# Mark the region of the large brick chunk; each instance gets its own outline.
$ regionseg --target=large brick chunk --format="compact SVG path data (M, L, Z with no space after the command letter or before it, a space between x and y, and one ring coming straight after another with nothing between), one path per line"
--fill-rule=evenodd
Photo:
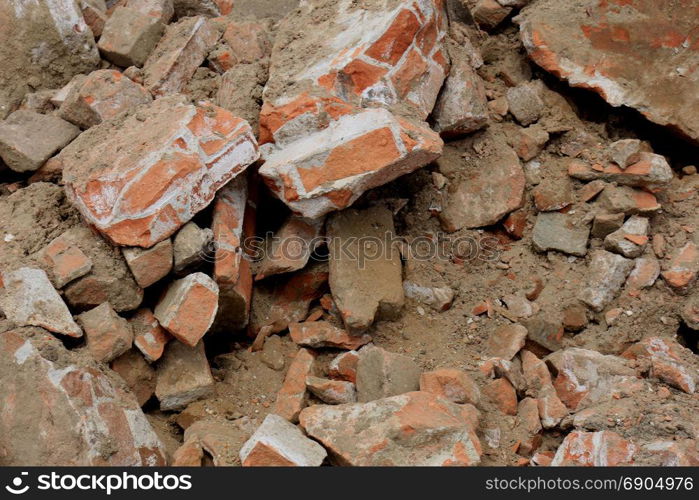
M319 131L310 130L286 144L279 145L265 153L265 163L260 169L260 173L270 189L294 211L306 217L317 218L331 211L348 207L365 191L386 183L425 165L440 156L442 149L442 142L438 135L425 126L419 126L395 116L383 109L367 109L343 114Z
M172 234L212 201L217 190L243 171L258 158L257 144L248 124L221 108L206 104L199 106L189 105L177 96L157 100L118 120L105 122L86 131L56 158L63 166L63 176L68 197L87 220L116 245L151 247Z
M91 71L99 66L99 57L93 35L87 25L75 0L38 0L34 1L10 0L0 2L0 24L3 28L0 32L0 58L3 62L3 69L0 73L0 120L17 108L25 94L35 89L58 88L67 83L74 75Z
M217 41L220 35L203 17L190 17L168 26L164 35L145 63L143 70L145 86L155 95L161 95L172 94L180 92L204 60L209 51Z
M59 115L66 120L84 129L98 124L134 107L151 102L152 98L146 89L115 70L98 70L80 79L71 89L59 110Z
M385 207L376 206L365 210L348 210L335 214L329 219L327 229L330 244L330 285L333 296L347 329L353 334L365 330L377 319L393 319L399 315L404 303L404 295L399 250L393 243L395 232L392 213Z
M695 283L699 272L699 247L695 242L691 241L675 251L671 257L666 269L661 274L666 283L678 294L687 294Z
M165 25L156 17L148 15L131 8L123 7L117 7L107 21L98 45L100 51L105 58L116 65L125 68L131 66L142 67L164 33Z
M218 298L219 292L217 284L204 273L194 273L172 283L155 308L154 313L160 324L164 328L176 338L190 347L194 347L210 328L215 318L218 307Z
M122 355L131 348L133 341L133 331L127 320L118 316L109 303L105 303L78 316L78 320L84 329L87 342L88 351L95 360L101 362L109 362Z
M164 466L167 461L164 448L135 399L121 388L122 382L87 357L65 348L62 343L41 329L19 329L0 334L0 398L3 402L3 417L0 421L4 464L25 467L29 465L56 466Z
M576 348L568 348L560 352L558 360L554 362L558 373L554 382L554 386L559 397L564 404L572 410L578 410L622 396L631 396L634 392L644 389L641 380L637 378L634 370L627 366L623 359L615 356L601 354L595 351Z
M39 169L52 156L72 141L80 132L78 128L58 117L49 115L43 115L29 110L19 110L11 114L5 121L0 122L0 157L11 169L20 172L30 172Z
M350 1L315 0L304 4L281 23L271 58L270 77L264 93L264 103L260 120L262 142L275 142L277 147L269 151L260 172L275 194L299 214L314 218L334 210L346 208L364 192L425 165L441 154L442 142L427 126L408 121L402 117L424 120L432 110L448 69L448 63L442 43L446 30L446 18L443 3L431 0L409 3L391 0L371 6L357 5ZM303 37L297 37L299 26L314 25L314 30Z
M693 106L688 106L699 90L699 84L689 69L696 61L696 44L693 37L695 26L694 17L686 13L697 8L697 2L658 2L654 0L638 0L626 2L600 2L596 0L585 0L574 3L546 0L529 7L518 18L522 40L531 58L543 68L573 85L595 91L613 106L628 106L637 109L652 121L679 131L695 140L699 140L699 116Z
M13 271L0 273L0 309L9 320L19 326L37 326L53 332L73 337L82 337L82 331L73 319L68 308L49 280L45 272L39 269L27 268L20 268Z
M611 431L590 432L574 431L568 434L558 449L551 463L552 466L594 466L603 467L633 465L633 458L636 448L634 444L624 439L616 433Z
M172 341L167 347L165 353L158 366L157 373L157 380L155 393L160 403L160 408L165 411L182 409L191 403L212 394L214 387L214 382L202 341L192 348L180 342Z
M318 405L307 408L301 412L300 423L309 436L321 442L331 453L331 460L338 465L350 466L439 466L452 465L471 466L480 463L481 445L464 410L458 405L427 392L411 392L406 394L370 402L333 406Z
M243 446L240 451L240 458L243 466L320 466L327 455L325 449L314 441L306 437L297 427L278 415L270 414L265 419L252 436Z

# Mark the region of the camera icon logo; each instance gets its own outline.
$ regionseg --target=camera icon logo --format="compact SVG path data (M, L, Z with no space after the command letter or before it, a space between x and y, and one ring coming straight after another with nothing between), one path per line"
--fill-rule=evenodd
M20 495L26 493L29 489L29 485L23 485L23 476L28 476L28 472L21 472L20 476L13 478L11 485L6 485L5 487L8 492L16 495Z

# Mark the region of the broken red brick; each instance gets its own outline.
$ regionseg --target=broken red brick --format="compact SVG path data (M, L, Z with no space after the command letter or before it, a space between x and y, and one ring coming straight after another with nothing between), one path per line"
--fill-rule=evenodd
M515 324L509 324L500 327L491 334L488 341L488 351L491 356L501 358L507 360L511 360L520 350L524 346L527 335L527 328L521 325Z
M167 27L165 33L149 56L143 67L144 84L154 95L159 96L178 93L183 90L187 83L204 60L207 54L217 41L220 35L203 17L187 17Z
M327 455L325 449L314 441L308 438L295 426L277 415L270 414L240 450L240 459L244 467L254 466L259 467L282 466L320 466Z
M191 347L195 347L212 325L218 308L218 298L219 292L217 284L204 273L194 273L172 283L155 308L154 315L158 320L161 326L181 342Z
M699 271L699 248L694 242L690 241L672 255L667 269L662 272L661 274L666 283L679 294L686 294L695 282Z
M636 446L632 443L624 439L616 433L611 431L590 432L574 431L568 434L558 449L551 463L552 466L617 466L632 465Z
M371 341L371 335L352 336L346 330L336 327L325 321L314 321L316 322L293 323L289 325L289 330L292 340L297 344L304 347L317 348L337 348L351 350L355 350Z
M357 401L356 388L354 383L344 381L325 379L308 375L306 382L307 389L315 396L326 404L342 404L353 403Z
M671 57L687 40L695 25L687 18L685 6L680 4L664 4L660 10L653 1L623 2L626 15L618 16L621 2L599 2L595 0L586 0L573 5L555 0L545 0L527 9L517 18L523 43L533 61L548 71L576 86L593 90L615 107L626 105L641 110L646 118L679 131L695 140L699 139L699 124L696 114L689 113L685 104L695 93L695 88L677 68L692 60L694 50L689 50L675 57ZM636 21L639 19L653 19L650 23ZM556 21L563 18L567 20L564 26Z
M122 253L136 281L140 287L145 288L150 286L169 274L172 269L173 261L173 248L171 240L169 238L148 249L134 247L122 249Z
M208 56L209 63L213 69L220 73L224 73L237 64L249 64L257 62L269 56L271 52L271 45L268 32L263 24L251 22L229 22L218 45Z
M42 251L44 260L52 269L52 276L54 284L57 288L61 288L70 282L85 275L91 270L93 265L92 260L83 253L78 246L73 244L67 237L61 235L50 242Z
M423 392L411 392L404 394L371 402L336 406L320 405L312 406L303 410L300 417L301 425L308 435L322 443L330 452L331 459L336 465L353 466L437 466L454 465L467 466L479 464L482 451L480 443L463 408L434 394ZM347 439L347 428L356 429L353 439ZM413 445L406 447L404 440L408 438Z
M460 370L454 369L439 369L434 371L422 373L420 377L420 391L429 392L445 398L456 403L469 403L474 405L478 404L480 397L480 392L478 387L468 374Z
M328 374L331 378L356 383L357 377L357 366L359 359L358 353L355 351L350 351L337 355L330 364L328 370Z
M499 378L490 382L483 387L482 391L501 412L507 415L517 415L517 396L514 388L510 382L505 378Z
M306 379L312 372L315 356L310 350L301 348L297 353L289 368L281 389L279 391L272 412L280 416L293 423L298 421L299 412L306 406L307 400Z
M169 236L211 202L217 190L241 172L258 157L257 145L248 124L225 110L211 105L193 106L177 97L158 99L122 121L105 122L86 131L56 158L62 163L65 186L69 197L86 219L117 245L150 247ZM94 148L93 140L100 142L100 148Z
M150 309L144 308L138 310L130 320L134 335L134 344L148 361L153 362L157 361L162 355L167 344L172 338L170 334L164 329L160 325Z
M83 328L86 338L88 351L95 360L101 362L110 362L130 349L133 342L133 332L127 320L118 316L109 303L104 303L99 306L78 316L78 320Z
M658 337L649 337L627 349L622 356L628 359L649 358L651 363L651 375L672 386L685 392L692 394L696 391L697 377L682 359L683 353L686 358L691 358L690 352L671 339Z

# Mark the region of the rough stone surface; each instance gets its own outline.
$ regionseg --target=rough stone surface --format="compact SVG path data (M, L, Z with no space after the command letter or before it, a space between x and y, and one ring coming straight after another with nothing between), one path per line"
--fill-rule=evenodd
M413 360L406 356L387 351L372 344L364 347L359 352L357 367L356 383L359 402L366 402L397 395L418 390L420 385L421 370Z
M691 106L686 105L697 93L699 82L691 69L692 61L696 59L696 44L691 41L694 25L686 10L697 6L694 2L674 2L663 4L661 9L654 0L638 0L620 5L616 2L599 2L595 0L583 0L572 3L548 0L534 4L523 11L518 18L521 36L530 57L543 68L573 85L595 91L613 106L628 106L638 110L652 121L672 128L695 140L699 140L699 119ZM567 19L565 24L560 23L559 19Z
M78 77L79 81L73 86L61 106L58 113L62 118L83 129L89 128L137 106L150 103L152 98L146 89L125 76L117 70L98 70L84 77Z
M257 144L247 123L220 108L208 105L196 106L187 104L177 97L156 100L151 104L119 119L105 122L86 131L56 158L63 164L63 176L68 196L88 222L97 228L114 243L119 245L150 247L169 236L211 202L217 190L237 175L258 158Z
M590 229L582 225L576 225L575 221L571 216L556 212L543 212L538 214L533 233L533 245L536 250L542 252L553 250L559 251L568 254L583 257L587 252L587 247Z
M133 396L126 391L116 376L77 352L67 350L60 342L40 329L20 329L3 333L0 337L0 396L4 402L14 402L3 406L3 417L0 421L0 430L3 436L0 452L6 465L25 466L164 466L166 461L164 448Z
M488 340L488 350L490 355L507 360L511 360L524 346L527 335L527 328L521 325L515 324L510 325L504 325L495 330L490 336Z
M77 4L72 0L45 0L30 2L22 0L3 1L0 7L0 23L4 28L0 34L0 60L4 61L3 71L0 75L0 120L17 108L25 94L33 88L58 88L67 83L74 75L96 69L99 63L99 57L93 36L87 25Z
M188 17L168 26L163 36L150 54L143 67L143 78L144 84L154 95L159 96L178 93L183 90L186 84L204 60L208 52L217 41L220 35L203 17Z
M464 228L476 228L494 224L506 215L522 206L525 183L524 171L516 154L504 140L492 137L493 147L480 154L473 150L464 152L461 160L465 166L456 182L450 182L447 200L443 210L440 214L440 220L444 229L451 232Z
M487 124L488 118L487 98L483 81L473 68L467 57L459 53L465 49L451 47L450 51L453 63L446 81L434 108L433 115L436 130L443 136L449 137L467 134L480 129ZM459 54L454 58L455 50Z
M347 210L330 217L327 226L327 232L331 242L329 250L330 287L335 301L347 329L352 334L366 330L375 320L396 318L402 309L404 302L404 294L402 284L400 252L392 241L396 234L392 214L386 207L377 206L364 210Z
M174 341L169 343L157 369L157 380L155 393L160 403L160 407L162 411L180 410L193 402L211 395L214 390L214 382L204 348L204 343L200 342L193 348L179 342Z
M181 273L188 268L195 267L203 262L206 258L209 245L213 238L213 231L208 228L201 229L195 222L189 222L180 229L174 239L174 272Z
M638 216L631 216L620 229L606 236L604 244L606 250L620 254L628 258L637 258L642 254L648 241L648 235L650 224L647 218Z
M331 461L339 465L368 466L400 466L477 465L480 461L481 445L461 407L430 393L422 392L412 392L371 402L334 406L315 406L305 409L300 416L301 425L309 436L319 441L329 450Z
M149 365L139 351L132 349L112 361L110 365L112 369L121 376L129 387L136 398L141 407L154 395L156 382L155 370Z
M278 415L270 414L265 419L252 436L244 445L240 451L240 456L243 466L320 466L327 455L325 449L314 441L306 437L297 427Z
M699 372L696 367L697 365L690 351L680 345L673 339L657 337L649 337L631 347L621 355L626 358L631 359L648 358L651 363L651 375L676 388L690 394L694 394L699 380Z
M0 123L0 158L13 170L19 172L30 172L35 171L45 164L48 159L72 141L80 132L78 128L56 116L44 115L26 110L18 110L13 113L4 121Z
M161 326L181 342L191 347L195 347L200 340L212 326L217 312L219 291L218 286L209 276L203 273L194 273L172 283L155 308L154 314Z
M117 7L106 22L103 33L98 45L100 51L105 58L116 65L124 68L132 66L142 67L162 36L166 26L157 18L127 7Z
M634 266L634 261L618 255L601 250L594 252L590 261L586 285L579 298L595 311L602 311L617 295Z
M73 319L68 308L49 280L45 272L39 269L27 268L20 268L13 271L3 272L0 276L2 280L2 288L0 288L0 309L9 320L19 326L36 326L44 328L52 332L74 337L82 337L82 331Z

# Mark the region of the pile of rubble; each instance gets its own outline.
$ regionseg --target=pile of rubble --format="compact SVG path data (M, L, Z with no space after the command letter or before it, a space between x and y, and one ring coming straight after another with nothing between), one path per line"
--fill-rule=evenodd
M699 465L699 288L696 151L699 140L699 40L688 10L699 9L699 2L508 0L285 0L274 3L220 0L10 0L0 5L0 58L7 69L0 74L0 395L0 465L53 465Z

